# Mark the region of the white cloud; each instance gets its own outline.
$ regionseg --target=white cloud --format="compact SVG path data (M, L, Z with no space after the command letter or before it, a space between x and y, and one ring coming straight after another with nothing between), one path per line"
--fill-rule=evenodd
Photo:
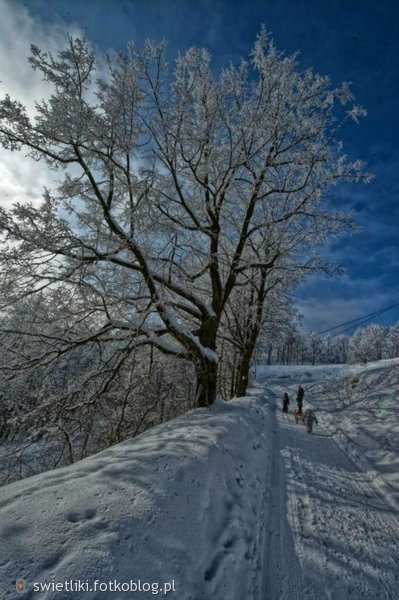
M42 81L40 73L33 71L27 61L32 43L45 50L55 53L66 45L67 32L74 36L83 35L77 26L66 25L61 22L55 23L48 23L33 15L18 1L0 0L0 98L7 93L27 106L29 116L34 115L34 102L47 96L49 92L48 85ZM38 163L24 156L23 151L11 153L0 147L0 204L8 206L15 202L38 201L41 197L44 186L50 186L55 179L44 163Z

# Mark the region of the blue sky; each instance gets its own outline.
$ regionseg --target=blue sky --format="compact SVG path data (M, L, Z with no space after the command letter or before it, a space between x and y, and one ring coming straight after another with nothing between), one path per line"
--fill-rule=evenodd
M45 26L68 30L77 26L83 30L93 45L104 50L111 48L123 50L128 40L142 41L148 37L156 39L164 38L168 41L171 58L179 51L193 45L209 47L217 67L247 55L262 23L271 31L278 47L288 53L300 50L299 62L304 67L313 66L316 71L330 75L333 82L350 81L357 101L367 109L369 116L358 125L349 125L343 138L345 149L351 157L365 159L375 178L372 184L341 187L334 192L330 200L341 208L355 209L362 231L354 237L336 240L329 245L326 254L348 268L348 277L341 281L317 280L301 287L296 293L297 302L304 315L304 327L319 330L399 302L399 154L398 149L399 119L399 2L394 0L246 0L69 0L30 0L12 4L29 12L32 19ZM380 318L379 322L390 323L399 319L399 307Z

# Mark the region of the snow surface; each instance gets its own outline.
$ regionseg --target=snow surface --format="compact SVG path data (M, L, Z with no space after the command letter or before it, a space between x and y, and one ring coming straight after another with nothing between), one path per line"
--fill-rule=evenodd
M341 431L349 436L351 413L360 404L369 407L390 389L397 391L397 361L359 367L257 367L258 383L248 397L227 403L219 401L210 409L199 409L78 463L13 483L0 489L0 599L15 598L15 579L23 576L28 582L101 581L175 582L175 591L167 595L182 600L391 600L399 598L399 522L391 493L384 497L386 490L364 465L345 452L340 440ZM299 382L305 387L305 406L310 400L320 423L309 436L302 424L295 425L292 414L281 414L282 393L287 390L292 398ZM154 598L150 591L130 595L116 592L35 593L32 589L21 597L46 599L77 598ZM398 426L381 418L378 427L390 436L393 449ZM397 463L395 456L384 460L374 458L373 468ZM374 418L357 422L363 431L375 426ZM381 400L384 415L393 410ZM348 394L347 390L355 375L358 381ZM390 467L380 475L392 474ZM362 450L363 436L357 447Z
M290 394L292 410L295 405L296 390L299 382L305 386L305 403L314 408L323 425L323 434L333 436L334 440L368 476L395 508L399 508L399 358L371 362L365 365L320 365L314 366L298 365L258 367L257 378L261 381L268 381L275 392L282 394L286 391Z
M364 366L317 366L257 367L258 381L263 382L276 434L272 448L269 480L272 484L267 502L268 512L266 523L270 544L265 546L264 561L265 599L326 599L330 600L399 599L399 523L397 510L390 503L392 495L382 496L387 487L373 485L377 482L361 461L352 460L359 455L348 455L341 444L336 425L331 419L340 419L340 425L354 431L358 424L350 419L354 398L344 395L348 405L342 406L339 391L356 377L359 381L359 394L368 407L372 402L370 391L367 398L360 390L362 378L388 386L398 368L397 361L382 361ZM312 435L308 435L303 425L294 422L295 393L299 383L303 384L305 391L304 409L309 404L314 409L319 421ZM288 392L291 400L290 415L281 413L283 392ZM362 425L374 429L374 420L370 415ZM360 456L368 450L359 445L358 450ZM398 425L396 417L395 428L397 441ZM394 479L399 483L397 468Z
M0 491L0 580L3 591L1 598L15 598L15 579L22 576L29 582L81 580L160 582L175 582L176 593L170 592L168 596L184 600L204 598L258 598L263 544L262 514L265 506L264 491L265 454L268 441L265 434L267 410L258 395L230 403L218 402L208 410L197 410L71 466L48 472L3 487ZM72 596L78 598L117 598L125 595L83 592ZM69 593L37 593L32 591L23 597L72 598ZM138 593L139 598L153 598L154 594Z

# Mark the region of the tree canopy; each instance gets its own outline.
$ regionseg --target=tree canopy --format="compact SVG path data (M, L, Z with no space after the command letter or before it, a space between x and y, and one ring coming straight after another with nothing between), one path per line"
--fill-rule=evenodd
M63 306L63 316L44 346L39 345L26 357L19 355L7 366L10 370L49 364L81 347L115 348L115 361L106 374L107 381L132 353L145 346L193 363L197 377L197 405L209 405L216 399L221 340L238 297L252 307L254 329L243 346L243 376L245 380L264 314L263 309L268 294L286 290L307 274L330 268L320 262L314 248L329 238L353 228L351 216L334 210L329 204L327 193L335 184L369 179L361 161L349 161L338 137L345 122L363 117L365 110L355 105L347 83L335 89L327 78L299 68L295 56L286 56L276 49L270 36L262 29L247 60L214 73L208 50L192 48L177 58L171 69L166 63L164 43L146 42L142 48L131 42L125 54L113 54L107 57L106 67L96 72L96 58L87 41L69 38L67 47L55 57L32 45L29 61L49 85L49 99L37 99L35 118L29 118L25 106L8 96L0 101L0 144L11 151L21 150L59 174L58 188L45 190L41 206L23 202L8 210L0 208L0 294L2 311L31 295L42 294ZM40 339L40 330L28 333Z

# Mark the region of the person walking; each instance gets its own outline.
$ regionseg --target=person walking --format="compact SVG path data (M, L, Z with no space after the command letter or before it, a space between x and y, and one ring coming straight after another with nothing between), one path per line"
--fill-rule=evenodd
M288 413L288 407L290 403L288 394L286 393L284 393L283 400L283 405L282 412L284 413Z
M302 419L306 427L306 430L308 434L312 433L313 427L313 423L316 423L318 426L318 422L316 417L312 409L309 408L305 410L305 411Z
M296 398L298 409L298 415L302 415L302 411L304 395L304 390L302 386L300 385L299 385L297 393L297 398Z

